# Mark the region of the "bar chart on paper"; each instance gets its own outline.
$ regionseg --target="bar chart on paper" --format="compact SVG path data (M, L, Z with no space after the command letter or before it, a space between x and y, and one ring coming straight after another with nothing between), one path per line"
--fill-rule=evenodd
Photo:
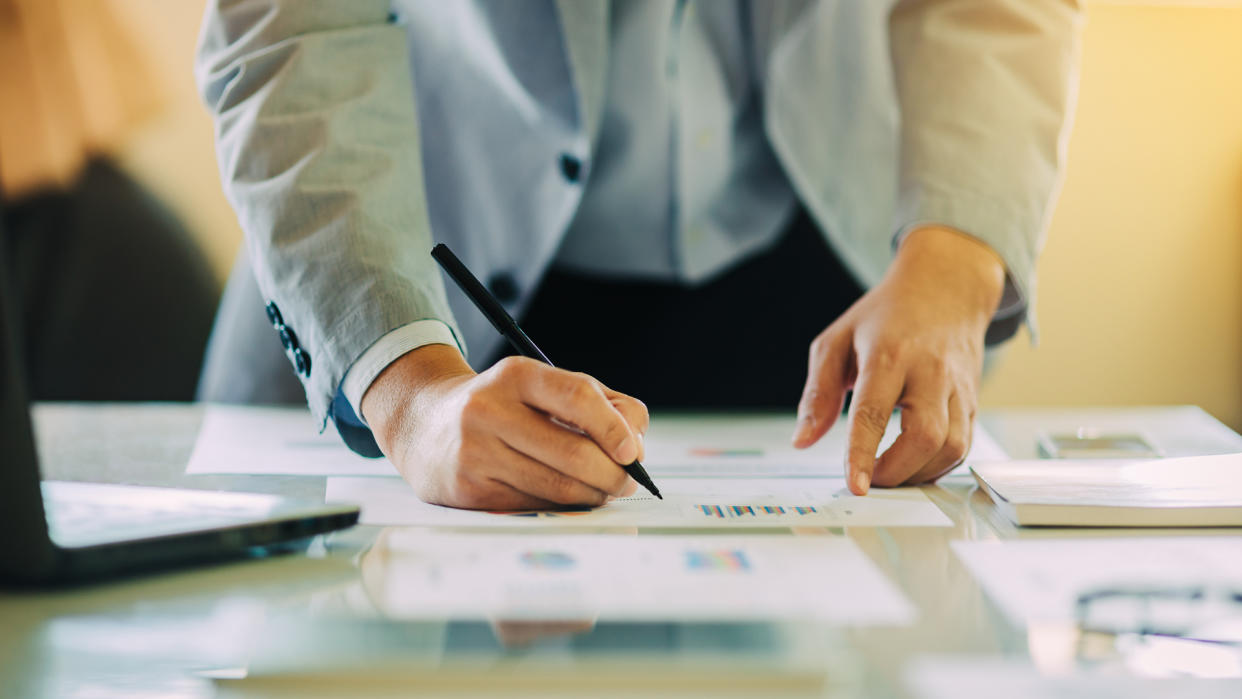
M403 480L390 478L328 478L325 500L361 504L363 524L463 527L584 527L721 528L813 526L951 526L951 522L920 488L873 489L865 498L850 495L842 478L755 479L718 479L668 478L659 481L666 498L662 501L646 493L616 499L600 508L571 508L555 511L491 512L461 510L422 503Z

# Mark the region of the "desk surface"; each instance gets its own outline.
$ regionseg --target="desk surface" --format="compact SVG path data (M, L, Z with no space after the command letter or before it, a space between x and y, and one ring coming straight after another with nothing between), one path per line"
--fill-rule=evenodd
M913 627L852 629L797 625L585 624L578 634L561 627L544 640L508 646L498 638L528 637L550 629L502 628L481 623L409 621L389 618L371 601L369 570L383 564L384 529L363 526L315 540L306 554L279 556L54 592L0 592L0 696L231 696L286 691L288 696L306 696L314 692L361 694L357 676L369 677L364 693L402 695L416 688L464 687L482 693L504 689L507 694L623 695L643 686L634 659L650 653L668 660L659 687L694 687L699 693L838 696L904 696L899 673L909 662L932 653L1025 660L1039 654L1073 652L1059 636L1018 627L1005 618L949 549L951 540L1101 536L1100 530L1018 530L997 515L971 479L958 477L925 489L954 522L946 528L858 528L823 530L823 534L849 537L908 597L920 612ZM322 499L323 478L256 476L188 476L183 473L203 412L197 405L51 405L38 406L35 415L45 478L268 492ZM1087 426L1142 432L1168 455L1242 452L1242 438L1196 408L993 411L981 420L1002 447L1014 458L1034 458L1036 433ZM216 682L259 656L282 656L320 668L333 659L361 669L333 671L340 685L317 677L309 687L286 677L278 681ZM674 673L702 660L722 668L714 685ZM1192 532L1201 535L1239 534L1235 529ZM1109 531L1108 536L1130 536L1135 532Z

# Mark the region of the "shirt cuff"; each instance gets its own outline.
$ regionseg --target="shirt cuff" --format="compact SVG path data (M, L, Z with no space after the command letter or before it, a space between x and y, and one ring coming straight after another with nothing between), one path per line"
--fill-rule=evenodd
M429 344L444 344L461 349L450 327L441 320L420 320L397 328L384 335L367 349L348 369L341 384L341 391L361 423L366 424L361 411L361 400L366 391L382 371L398 358L415 349Z

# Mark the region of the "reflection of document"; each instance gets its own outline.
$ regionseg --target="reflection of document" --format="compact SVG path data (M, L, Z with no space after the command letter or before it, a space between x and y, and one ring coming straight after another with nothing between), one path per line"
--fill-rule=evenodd
M386 459L369 459L356 455L346 447L331 424L323 434L316 432L315 421L307 409L297 408L211 405L206 408L202 426L185 472L199 474L263 474L320 476L335 475L396 475L396 471Z
M1182 674L1159 674L1159 661L1152 667L1130 668L1139 672L1148 671L1158 678L1129 675L1118 669L1095 671L1089 667L1068 669L1062 672L1042 672L1030 663L999 657L920 656L902 670L903 683L909 696L915 699L965 699L977 697L1004 697L1008 699L1166 699L1174 696L1180 699L1235 699L1242 694L1242 686L1236 681L1212 681ZM1183 659L1188 653L1171 653L1164 661Z
M588 536L437 535L407 530L391 530L382 535L371 553L380 562L362 561L365 586L382 614L399 618L428 618L532 620L731 620L813 619L850 624L907 624L916 613L900 592L849 539L831 536L779 537Z
M842 475L849 426L843 417L816 445L804 450L795 449L790 444L795 425L795 416L791 414L714 415L710 414L654 414L644 439L645 451L644 465L653 476L740 477L829 477ZM969 461L1000 461L1008 457L981 425L976 425ZM880 447L881 452L895 441L900 430L900 417L894 415Z
M976 542L960 541L951 544L955 552L999 606L1016 622L1073 620L1078 595L1107 588L1129 589L1146 587L1223 585L1229 587L1242 586L1242 536L1206 537L1054 539Z
M595 509L586 508L549 512L484 512L453 509L422 503L404 481L394 478L329 478L325 498L329 502L352 502L362 505L361 521L366 524L462 527L573 527L577 528L620 527L681 528L828 526L951 526L951 522L919 488L873 489L865 498L851 495L840 478L803 479L702 479L668 478L658 481L666 500L659 500L642 492Z

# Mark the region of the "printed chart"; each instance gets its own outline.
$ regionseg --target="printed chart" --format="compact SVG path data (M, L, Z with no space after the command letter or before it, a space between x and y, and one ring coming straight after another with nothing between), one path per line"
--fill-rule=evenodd
M530 512L486 512L461 510L422 503L403 480L394 478L330 478L327 482L325 500L335 503L355 503L362 506L361 520L364 524L463 527L559 527L739 528L807 526L951 526L951 522L920 488L873 489L865 498L851 495L840 478L806 479L716 479L664 478L658 482L667 499L661 501L644 492L615 500L602 507Z

